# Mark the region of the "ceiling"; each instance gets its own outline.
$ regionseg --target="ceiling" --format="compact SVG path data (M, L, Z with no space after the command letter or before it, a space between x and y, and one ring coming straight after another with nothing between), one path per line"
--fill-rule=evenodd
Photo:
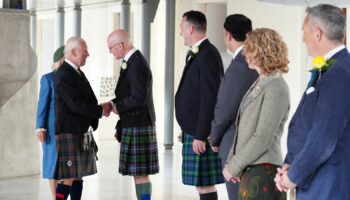
M314 6L314 5L323 3L324 4L331 4L340 7L349 7L350 5L350 0L260 0L258 1L264 2L268 2L280 4L289 5L308 6Z
M73 7L75 2L76 3L80 3L82 6L86 5L106 3L113 3L120 2L123 0L27 0L28 4L27 5L28 9L40 11L45 10L50 10L55 9L59 6L68 7ZM350 5L350 0L257 0L257 1L273 3L288 5L307 6L312 6L321 3L331 4L335 5L339 7L349 7ZM198 3L213 3L226 4L228 0L197 0ZM140 2L143 0L130 0L131 3Z
M86 5L96 4L109 3L114 3L122 1L120 0L27 0L28 4L27 5L28 9L39 11L49 10L56 9L58 6L63 7L72 7L77 3L83 6ZM136 0L132 0L129 2L133 2Z

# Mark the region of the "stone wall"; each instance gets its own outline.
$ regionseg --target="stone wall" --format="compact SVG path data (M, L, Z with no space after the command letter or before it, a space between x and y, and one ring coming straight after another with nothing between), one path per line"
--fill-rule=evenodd
M39 160L39 147L34 130L35 130L37 95L37 77L35 73L36 69L36 57L34 52L31 48L29 39L30 33L29 29L30 17L27 11L12 10L0 9L0 27L7 27L0 29L0 101L0 178L6 178L30 175L39 173L40 169Z

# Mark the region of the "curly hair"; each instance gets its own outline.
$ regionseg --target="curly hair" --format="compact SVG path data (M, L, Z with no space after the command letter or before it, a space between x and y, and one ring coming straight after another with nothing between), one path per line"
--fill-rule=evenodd
M266 73L270 73L277 70L284 73L288 72L288 66L287 66L289 62L288 57L288 50L286 44L283 40L281 36L274 30L267 28L257 28L247 34L247 39L244 44L243 52L246 57L246 59L251 61L255 65L262 69L262 71Z

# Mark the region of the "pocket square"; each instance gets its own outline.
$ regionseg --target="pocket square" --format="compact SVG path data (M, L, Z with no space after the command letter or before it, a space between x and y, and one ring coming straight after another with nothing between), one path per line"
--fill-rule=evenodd
M306 90L306 94L309 94L315 91L315 88L314 87L310 87Z

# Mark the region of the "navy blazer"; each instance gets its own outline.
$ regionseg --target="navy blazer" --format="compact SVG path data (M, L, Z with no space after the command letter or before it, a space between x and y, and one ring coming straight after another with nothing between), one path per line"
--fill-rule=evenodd
M195 56L191 56L185 67L175 98L175 104L176 118L180 126L183 131L194 136L194 138L205 142L210 134L211 121L213 118L216 99L221 79L223 75L223 64L219 53L215 46L214 46L206 39L200 44L198 53Z
M315 90L308 94L304 93L301 101L289 125L288 146L288 151L285 162L291 165L288 174L291 181L297 184L297 195L298 199L306 199L329 200L333 199L346 200L350 200L350 175L349 171L350 165L350 63L350 55L345 48L332 57L335 61L328 70L314 86Z
M135 51L127 61L127 69L120 75L115 91L115 96L117 97L112 100L115 104L120 116L121 124L122 128L131 127L138 127L154 125L155 123L155 112L152 94L152 74L149 66L147 62L139 50Z
M229 152L233 144L235 129L235 121L238 109L243 97L246 93L250 87L258 77L258 73L256 71L249 68L244 56L242 54L241 50L237 55L232 61L225 73L219 89L216 106L215 107L214 118L211 124L211 145L216 147L220 146L219 154L222 159L226 160Z
M68 133L81 135L87 132L89 126L92 126L94 130L98 128L98 121L102 116L103 108L97 104L97 100L95 95L89 83L84 74L81 71L81 75L71 66L65 61L59 68L56 73L55 78L55 126L56 134L64 133Z

